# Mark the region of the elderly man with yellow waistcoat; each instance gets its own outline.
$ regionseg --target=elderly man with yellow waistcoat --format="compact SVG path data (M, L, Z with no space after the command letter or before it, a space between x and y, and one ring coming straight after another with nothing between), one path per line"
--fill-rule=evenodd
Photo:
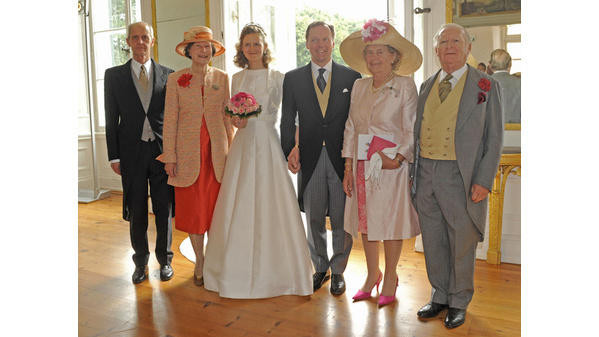
M464 323L466 311L474 292L473 278L477 243L484 238L488 196L500 159L503 136L502 108L500 102L500 87L495 80L465 63L471 48L471 37L461 25L447 24L441 27L434 37L434 47L442 68L422 84L418 101L414 133L415 137L415 163L411 172L413 200L419 216L428 277L432 287L431 301L418 311L418 317L422 319L435 317L441 312L448 308L444 323L447 328L454 328Z

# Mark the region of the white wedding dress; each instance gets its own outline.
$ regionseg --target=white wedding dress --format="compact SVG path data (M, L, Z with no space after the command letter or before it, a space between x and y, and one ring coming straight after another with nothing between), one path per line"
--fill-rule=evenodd
M312 267L305 233L297 200L275 126L282 96L282 84L284 75L274 70L245 70L233 75L231 95L241 91L253 94L263 110L258 116L249 118L247 126L237 131L227 157L224 175L208 236L203 274L206 289L218 292L221 297L234 298L264 298L285 295L308 295L313 293L312 276Z

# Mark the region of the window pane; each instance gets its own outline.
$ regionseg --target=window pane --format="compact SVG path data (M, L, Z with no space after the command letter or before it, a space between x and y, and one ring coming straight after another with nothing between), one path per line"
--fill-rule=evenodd
M509 43L509 41L506 45L507 51L513 59L520 59L522 58L521 51L521 43L519 42L515 42Z
M522 62L521 60L512 60L512 66L510 72L512 74L521 72Z
M96 1L92 1L92 14L93 30L94 32L117 28L124 28L126 25L126 2L121 0L100 0Z
M507 25L507 35L520 35L521 33L521 24L515 24L511 25Z
M126 42L126 30L124 29L114 32L106 32L94 34L94 53L96 69L96 79L103 79L104 73L107 68L125 63L129 58L129 48Z
M130 5L131 14L130 18L130 22L132 23L141 21L141 13L140 2L142 1L135 0L131 0Z
M104 80L100 80L96 81L96 87L97 109L97 113L96 115L98 119L97 122L97 126L103 128L105 127L105 121L104 98Z

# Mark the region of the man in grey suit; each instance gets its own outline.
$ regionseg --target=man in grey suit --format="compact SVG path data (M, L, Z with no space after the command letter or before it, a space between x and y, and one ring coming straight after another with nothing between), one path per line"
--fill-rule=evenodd
M483 239L487 208L487 197L497 170L502 148L503 128L501 102L499 85L495 80L467 65L466 60L471 48L470 37L464 28L456 24L446 24L434 35L434 44L442 69L423 83L420 90L414 133L415 137L415 163L412 169L412 186L413 200L419 216L428 277L432 287L432 300L418 311L418 318L432 318L448 307L444 323L447 328L454 328L464 323L466 310L474 291L473 278L477 243Z
M501 87L502 105L504 112L504 123L521 123L521 78L511 75L510 74L512 60L510 55L505 49L496 49L491 54L491 58L489 64L493 71L492 78L498 81Z
M313 287L316 292L328 278L328 269L332 273L330 290L333 295L341 295L346 289L343 273L346 267L353 241L351 235L344 231L344 214L345 196L342 184L344 168L344 161L341 155L345 125L348 116L351 93L354 81L360 77L359 73L332 61L331 57L334 46L334 26L321 21L310 23L306 30L306 46L311 55L311 63L286 73L283 84L282 115L280 127L281 133L281 144L291 172L298 173L298 198L301 210L306 212L308 242L312 261L316 272L313 276ZM330 218L332 232L333 256L328 259L325 220L327 213ZM299 135L297 135L296 116L299 124Z

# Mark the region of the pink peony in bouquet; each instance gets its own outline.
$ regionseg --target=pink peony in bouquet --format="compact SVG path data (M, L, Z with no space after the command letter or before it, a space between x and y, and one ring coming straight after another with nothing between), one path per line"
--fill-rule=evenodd
M229 102L225 107L225 112L232 117L236 116L240 118L248 118L252 116L257 115L261 112L261 106L257 102L254 96L250 94L243 92L239 92L231 98Z

